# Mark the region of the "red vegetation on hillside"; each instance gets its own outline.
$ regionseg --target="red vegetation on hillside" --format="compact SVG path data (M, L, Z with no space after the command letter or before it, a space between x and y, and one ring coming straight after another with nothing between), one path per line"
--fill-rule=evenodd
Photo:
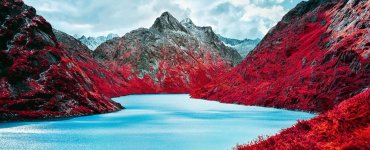
M218 100L223 102L265 106L319 112L324 113L310 120L298 122L294 127L283 130L280 134L271 137L265 140L261 138L255 142L237 147L239 149L363 149L370 149L370 89L370 32L369 28L370 0L341 0L337 1L325 0L311 0L299 4L292 10L269 32L258 46L248 55L244 61L230 72L222 75L203 87L192 92L192 97Z
M112 101L107 97L101 94L101 89L91 82L88 74L84 71L83 67L93 67L98 64L84 64L74 61L66 50L62 49L56 40L52 30L51 25L40 16L36 15L36 10L32 7L26 6L21 0L1 0L0 7L0 101L0 121L12 120L35 119L75 116L98 113L109 112L122 109L121 105Z
M87 77L91 80L90 82L103 94L108 97L115 97L119 96L126 95L129 93L127 89L129 85L126 81L125 83L124 76L120 76L120 74L109 69L109 68L102 65L95 61L90 52L86 51L79 50L77 51L70 52L70 58L75 61L80 68L85 72ZM62 46L66 44L61 42Z
M235 103L293 109L308 111L323 112L331 109L344 100L354 96L364 89L369 87L370 79L370 40L369 25L370 1L343 1L335 2L315 0L311 0L308 2L302 2L297 7L292 10L271 30L257 47L248 55L244 61L230 72L222 75L203 87L191 93L192 97L217 100L222 102Z
M207 83L213 78L217 77L218 74L229 71L232 67L240 62L242 58L237 51L224 45L213 31L211 27L201 27L197 26L189 19L181 23L168 12L164 12L154 23L149 29L141 28L132 31L119 38L109 40L97 47L93 54L95 60L122 76L127 84L127 91L131 94L156 93L189 93L192 89L200 87Z
M172 47L164 47L159 51L141 54L147 50L132 49L119 56L119 61L111 61L102 63L93 59L92 52L88 48L72 37L60 31L52 30L51 25L40 16L36 15L36 9L25 5L21 0L2 0L0 14L1 27L0 32L0 110L0 120L12 120L37 119L72 116L114 111L123 108L109 98L130 94L167 93L187 93L193 88L201 86L208 82L218 74L228 70L232 67L217 52L199 48L186 51ZM155 72L154 74L139 72L137 68L149 66L145 57L154 54L159 57L158 62L146 71ZM122 60L130 62L121 63Z
M370 112L369 114L370 106L370 89L369 89L343 102L332 110L318 116L308 121L301 121L292 127L284 130L279 134L271 137L266 140L261 140L253 142L247 145L238 146L237 149L243 150L279 149L283 150L294 149L366 149L370 149Z
M174 49L168 50L170 49L163 48L160 52L161 58L158 65L158 68L154 71L155 68L150 68L148 72L156 72L152 78L149 74L145 74L142 78L138 77L140 74L136 67L128 62L124 64L118 65L119 63L115 61L104 63L113 71L117 72L120 76L125 77L125 81L127 84L127 89L129 94L142 94L165 93L189 93L190 90L194 88L198 88L209 82L219 74L223 73L230 70L231 66L216 54L209 54L212 52L205 50L191 51L185 52L182 50ZM142 50L136 50L131 52L132 54L125 56L121 56L123 60L128 59L131 57L140 57L140 55L135 55L134 53L140 53Z

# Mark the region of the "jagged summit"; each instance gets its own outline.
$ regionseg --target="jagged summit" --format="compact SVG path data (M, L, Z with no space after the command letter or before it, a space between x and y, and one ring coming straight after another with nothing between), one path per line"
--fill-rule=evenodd
M189 33L188 32L184 26L182 26L180 22L168 12L167 11L163 13L162 12L161 16L156 19L154 23L150 29L152 29L156 30L160 32L164 32L166 30L181 31L187 33Z
M150 29L144 28L140 28L132 31L119 38L115 38L100 45L93 53L95 59L101 62L106 66L112 66L112 70L115 70L130 78L128 85L136 85L138 86L129 88L133 90L140 91L135 93L187 93L192 89L203 85L213 78L219 73L229 69L239 63L242 59L237 51L224 45L217 37L210 27L199 27L195 26L190 28L182 24L168 12L164 12L161 16L156 19L154 24ZM193 21L186 19L187 24Z

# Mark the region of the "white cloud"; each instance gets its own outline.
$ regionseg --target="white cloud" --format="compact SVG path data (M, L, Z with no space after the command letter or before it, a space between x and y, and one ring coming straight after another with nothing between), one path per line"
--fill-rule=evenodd
M276 24L286 12L301 0L134 0L136 1L128 0L69 0L25 0L26 3L36 8L38 14L43 16L56 28L70 34L82 34L90 36L96 36L113 32L122 35L132 30L142 27L149 28L157 17L164 11L168 11L180 20L188 17L192 19L194 23L200 26L212 26L215 32L229 37L242 39L245 38L262 38L269 28Z
M45 4L41 4L38 8L38 11L49 12L56 12L61 10L57 7L58 6L52 5L49 3L43 3Z
M241 20L248 22L252 21L254 17L255 18L263 18L268 19L275 22L279 21L284 15L286 12L283 7L279 5L275 5L271 7L259 7L253 4L251 5L249 5L245 6L245 12Z
M94 26L90 24L81 24L71 23L62 21L58 24L62 25L60 26L64 28L69 28L77 30L89 30L93 28Z
M276 0L276 2L280 4L284 2L286 0Z

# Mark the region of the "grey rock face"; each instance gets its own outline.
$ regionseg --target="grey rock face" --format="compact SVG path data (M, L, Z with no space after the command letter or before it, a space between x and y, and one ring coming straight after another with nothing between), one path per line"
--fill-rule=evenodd
M235 66L243 59L236 50L226 46L223 42L222 43L213 31L211 27L199 27L193 24L190 19L186 19L180 22L169 13L165 12L155 20L154 24L149 29L141 28L130 32L124 35L123 37L110 40L100 45L94 52L94 58L104 62L110 62L114 61L121 65L125 65L130 64L134 70L137 69L139 76L143 76L144 74L148 74L153 77L154 77L157 72L159 63L163 60L169 64L174 65L181 63L185 65L193 63L189 61L198 61L194 58L194 55L208 59L206 62L210 64L218 62L220 59L226 62L230 66Z
M181 25L179 21L175 18L168 12L164 12L161 16L156 19L154 23L150 29L159 31L160 32L164 32L165 30L180 31L187 33L189 32Z

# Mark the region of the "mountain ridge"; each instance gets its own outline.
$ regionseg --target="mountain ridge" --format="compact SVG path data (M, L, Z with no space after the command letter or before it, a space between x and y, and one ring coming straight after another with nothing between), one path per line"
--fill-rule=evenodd
M240 62L242 58L236 50L226 47L217 37L210 27L198 27L194 25L194 29L185 27L175 18L169 12L165 12L158 17L150 28L140 28L125 34L123 37L105 42L98 47L94 52L94 58L114 70L118 70L124 74L123 76L128 76L135 81L128 82L144 82L150 84L153 88L145 90L151 93L160 93L162 92L169 93L173 92L178 93L183 93L187 92L193 87L198 86L209 81L210 77L214 76L218 70L221 72ZM195 83L196 78L202 78L199 83Z
M99 45L105 42L114 38L116 38L120 36L117 34L110 33L106 36L90 37L92 36L87 37L84 35L81 36L76 34L74 35L72 36L77 39L87 46L90 50L94 51Z
M166 11L167 12L163 12L160 17L156 18L155 22L154 23L149 29L156 30L160 32L164 32L166 30L181 31L187 33L189 32L181 25L179 21L168 12Z

